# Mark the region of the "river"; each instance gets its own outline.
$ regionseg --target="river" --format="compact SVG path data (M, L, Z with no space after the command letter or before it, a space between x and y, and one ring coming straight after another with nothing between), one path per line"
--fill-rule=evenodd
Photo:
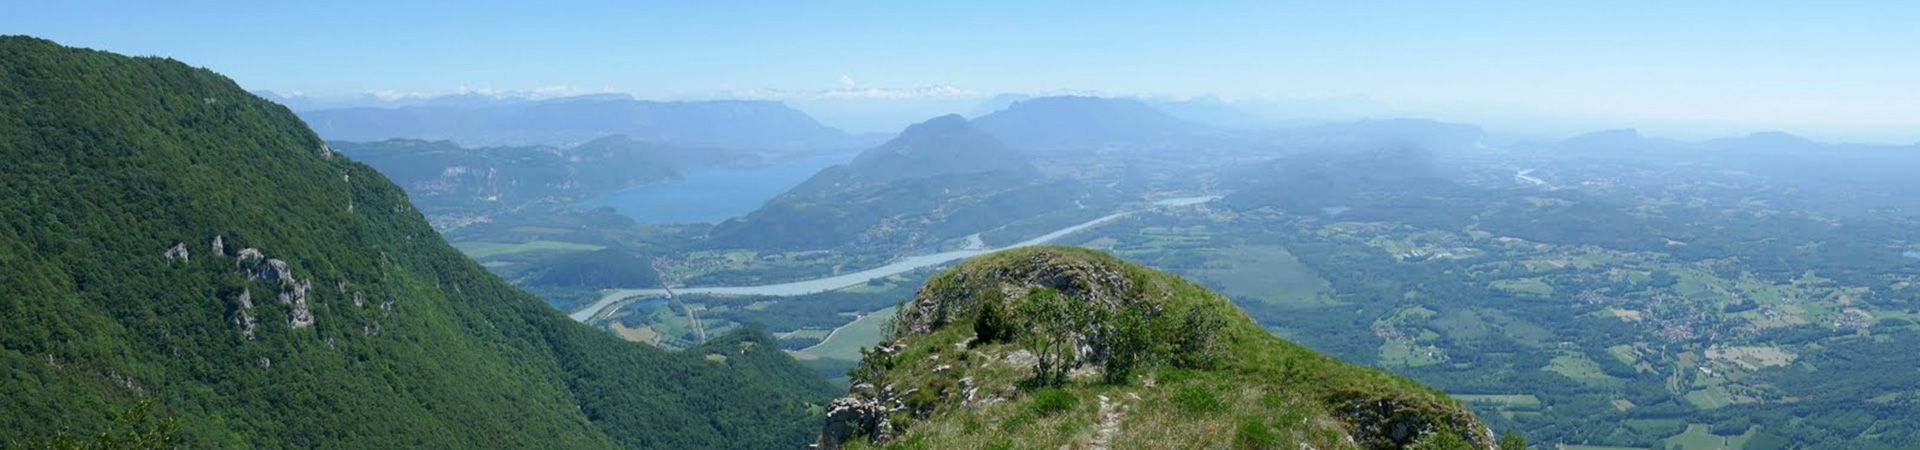
M1162 199L1151 203L1156 206L1167 206L1171 207L1186 206L1210 202L1222 198L1222 196L1214 195L1172 198Z
M1134 213L1130 211L1112 214L1071 226L1025 241L999 248L959 250L907 257L879 267L851 273L803 281L755 286L674 288L675 294L700 294L762 296L795 296L823 292L858 285L876 279L927 267L935 266L1001 250L1039 245ZM598 315L611 312L608 308L627 298L665 295L664 289L618 289L608 291L599 299L586 307L569 314L574 320L584 322Z
M1531 184L1553 189L1551 185L1539 178L1531 176L1531 173L1536 169L1524 169L1516 172L1514 176L1516 180Z

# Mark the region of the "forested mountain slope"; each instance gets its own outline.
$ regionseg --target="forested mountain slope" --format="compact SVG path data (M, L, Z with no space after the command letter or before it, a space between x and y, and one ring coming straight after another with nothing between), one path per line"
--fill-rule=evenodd
M747 331L678 353L632 344L571 321L535 298L506 284L443 242L397 186L371 168L336 154L284 107L259 99L220 75L167 59L132 58L24 37L0 37L0 215L0 412L0 446L37 442L61 435L86 437L115 428L112 410L150 402L152 423L173 422L178 447L198 448L791 448L810 440L820 421L814 410L827 394L825 382L778 351L765 334Z

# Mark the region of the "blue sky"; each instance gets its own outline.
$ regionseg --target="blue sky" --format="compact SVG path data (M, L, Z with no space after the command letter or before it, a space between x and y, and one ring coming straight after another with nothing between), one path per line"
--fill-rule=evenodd
M1394 114L1427 116L1545 134L1627 126L1684 138L1779 129L1833 140L1920 142L1920 7L1913 2L1454 2L1440 3L1358 2L1004 2L505 2L347 1L309 2L117 2L0 0L0 33L33 35L122 53L168 56L226 73L250 88L328 96L372 92L442 94L470 90L573 92L616 91L647 98L847 94L856 101L958 104L1005 92L1089 91L1133 95L1311 98L1360 95L1391 107Z

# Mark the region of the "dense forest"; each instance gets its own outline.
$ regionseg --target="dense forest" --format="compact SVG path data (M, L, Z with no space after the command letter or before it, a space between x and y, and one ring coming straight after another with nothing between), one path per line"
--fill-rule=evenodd
M676 353L630 343L571 321L536 298L508 285L443 242L399 188L373 169L338 155L283 107L255 97L220 75L167 59L132 58L24 37L0 37L0 161L0 281L0 445L38 447L131 433L123 427L166 432L154 438L186 448L791 448L811 439L829 386L777 349L770 336L750 328Z

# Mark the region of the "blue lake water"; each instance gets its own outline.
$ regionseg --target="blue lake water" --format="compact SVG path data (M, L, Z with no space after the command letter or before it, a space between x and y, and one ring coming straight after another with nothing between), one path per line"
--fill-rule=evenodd
M1906 251L1901 254L1907 257L1916 259L1920 259L1920 251L1913 251L1909 250L1911 251Z
M643 223L715 223L753 211L775 196L804 181L822 169L850 161L855 154L842 153L775 162L761 167L738 169L702 169L686 171L682 180L639 187L607 194L577 203L576 207L589 209L608 205L621 214Z

